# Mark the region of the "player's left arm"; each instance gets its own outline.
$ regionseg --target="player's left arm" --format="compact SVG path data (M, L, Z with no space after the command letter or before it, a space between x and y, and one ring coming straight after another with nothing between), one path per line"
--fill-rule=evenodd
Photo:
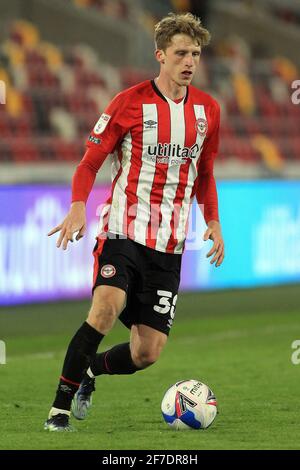
M219 219L218 206L218 198L215 180L213 171L214 165L214 161L218 153L219 141L220 109L218 104L214 102L215 105L210 115L211 131L204 143L198 173L198 182L196 190L196 195L199 206L204 208L203 213L207 228L203 237L205 241L209 239L213 240L213 246L206 256L212 258L210 262L217 267L221 265L224 259L225 254L224 249L224 242Z

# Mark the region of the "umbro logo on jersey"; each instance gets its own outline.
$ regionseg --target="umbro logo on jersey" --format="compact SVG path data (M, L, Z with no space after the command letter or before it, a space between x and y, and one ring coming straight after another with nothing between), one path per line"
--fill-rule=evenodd
M144 121L144 125L145 129L153 129L157 127L157 122L153 120L146 120L148 121Z

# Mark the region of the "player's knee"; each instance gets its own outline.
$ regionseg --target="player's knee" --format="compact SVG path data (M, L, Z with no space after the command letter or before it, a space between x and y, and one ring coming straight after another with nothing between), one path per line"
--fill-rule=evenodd
M132 359L135 365L140 368L143 369L150 366L155 363L158 359L160 355L160 350L158 349L140 349L132 352Z
M102 333L105 334L111 329L115 321L118 316L118 310L116 306L113 302L107 302L103 301L103 303L93 304L89 313L88 318L89 323L95 328Z

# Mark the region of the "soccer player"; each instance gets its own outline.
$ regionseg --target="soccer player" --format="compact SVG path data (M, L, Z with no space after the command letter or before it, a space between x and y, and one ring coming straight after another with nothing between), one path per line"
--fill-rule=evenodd
M108 155L113 153L111 196L103 208L94 254L93 300L87 319L72 338L67 351L56 395L44 428L53 431L69 431L73 429L69 423L71 405L74 417L84 419L90 406L95 377L102 374L132 374L149 366L157 361L166 342L174 317L180 277L181 259L185 241L190 205L195 195L204 210L204 217L207 224L204 240L213 239L213 246L207 255L217 267L222 263L224 256L224 244L219 223L217 195L212 166L217 153L220 115L219 106L212 97L190 85L199 63L202 48L209 43L210 35L197 17L187 14L169 14L155 26L156 58L160 65L159 76L153 80L148 80L118 94L109 105L96 124L87 142L87 150L73 177L71 207L64 221L50 231L48 235L60 232L57 245L65 250L75 234L77 240L84 236L86 225L85 205L92 188L97 172ZM130 330L130 341L98 354L97 349L104 336L109 333L118 317Z

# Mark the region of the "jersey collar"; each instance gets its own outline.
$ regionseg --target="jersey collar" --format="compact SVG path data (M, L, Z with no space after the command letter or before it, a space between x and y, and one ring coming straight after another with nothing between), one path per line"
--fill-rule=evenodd
M151 83L152 87L155 93L161 98L165 101L167 102L167 100L166 98L161 92L156 85L156 84L153 78L151 81ZM189 93L189 88L187 85L186 95L184 99L184 105L187 102Z

